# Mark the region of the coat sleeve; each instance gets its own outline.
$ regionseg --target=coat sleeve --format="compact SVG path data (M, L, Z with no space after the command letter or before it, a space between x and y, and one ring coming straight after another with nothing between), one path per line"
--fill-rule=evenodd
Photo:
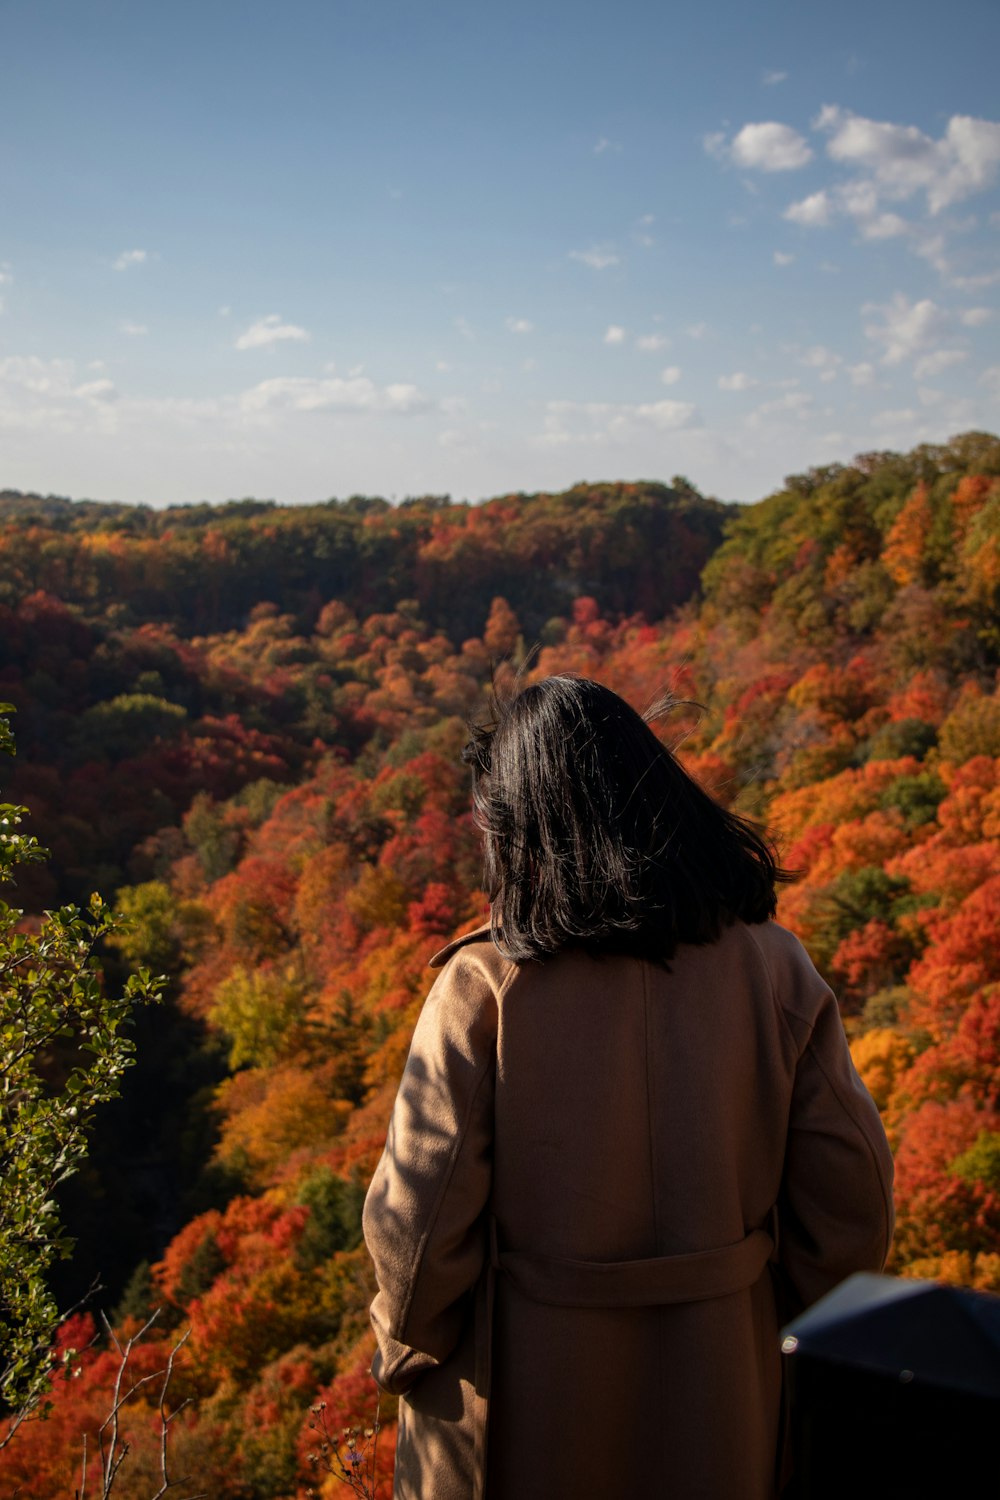
M365 1239L375 1267L379 1290L370 1312L379 1347L371 1370L382 1388L401 1394L426 1370L444 1361L458 1345L471 1310L471 1293L482 1272L486 1251L486 1210L491 1190L497 1015L496 993L488 973L470 950L460 950L442 971L421 1011L390 1123L386 1145L366 1198L363 1221Z
M893 1161L878 1110L854 1068L836 1000L796 938L780 929L780 950L772 953L772 973L779 1001L798 1048L781 1189L778 1202L778 1261L791 1315L812 1304L848 1276L859 1271L881 1272L889 1251L893 1229Z

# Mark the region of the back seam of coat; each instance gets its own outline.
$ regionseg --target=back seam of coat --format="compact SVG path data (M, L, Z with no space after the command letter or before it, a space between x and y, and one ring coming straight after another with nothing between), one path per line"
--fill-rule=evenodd
M773 1006L783 1028L795 1047L797 1057L801 1057L809 1044L815 1024L815 1018L801 1015L782 1005L778 998L777 989L771 967L766 952L753 933L752 924L746 924L745 929L761 960L767 977ZM789 1022L789 1013L809 1028L809 1034L805 1043L801 1042Z
M653 1222L653 1247L658 1254L661 1247L660 1233L661 1227L657 1188L656 1159L653 1139L656 1116L656 1099L655 1080L652 1070L652 1049L650 1045L649 1028L650 1024L649 1007L650 1002L648 964L642 960L641 965L643 1008L643 1035L648 1130L647 1134L648 1162L650 1176Z

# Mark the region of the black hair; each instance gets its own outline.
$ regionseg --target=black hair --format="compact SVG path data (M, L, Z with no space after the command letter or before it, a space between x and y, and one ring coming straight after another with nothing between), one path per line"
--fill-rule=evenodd
M775 882L787 879L766 836L746 820L718 805L685 771L635 710L608 688L582 677L558 674L511 693L495 692L490 721L474 725L462 758L472 767L474 816L484 836L484 888L490 900L493 937L501 951L514 960L540 959L571 946L594 952L630 953L659 962L669 961L679 943L709 944L735 919L759 924L775 914Z

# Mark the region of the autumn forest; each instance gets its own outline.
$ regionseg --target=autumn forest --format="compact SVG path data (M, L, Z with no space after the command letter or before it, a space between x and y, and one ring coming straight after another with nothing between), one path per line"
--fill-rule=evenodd
M170 1467L188 1493L233 1500L303 1500L342 1492L324 1434L375 1419L367 1309L373 1290L359 1219L435 950L485 913L462 747L494 673L573 671L601 680L641 709L669 691L677 703L657 727L690 772L726 804L767 824L796 879L782 890L779 912L839 995L856 1065L880 1107L897 1159L897 1230L890 1271L1000 1292L1000 440L971 433L905 454L878 452L788 478L780 491L748 507L708 499L690 482L579 485L561 494L512 494L474 506L431 495L395 504L365 496L294 508L256 500L163 509L0 493L0 698L15 706L16 759L3 767L3 798L25 805L48 860L25 869L10 900L32 915L98 891L130 920L101 955L109 989L140 966L167 977L162 999L134 1013L135 1060L118 1099L100 1111L86 1164L64 1186L60 1207L76 1250L53 1271L59 1307L80 1306L61 1327L48 1417L25 1422L0 1454L0 1495L62 1500L79 1489L120 1363L119 1345L159 1312L132 1355L130 1380L158 1371L188 1329L171 1380ZM162 1415L151 1380L121 1412L130 1445L113 1493L142 1500L159 1492ZM389 1495L394 1412L383 1398L376 1494Z

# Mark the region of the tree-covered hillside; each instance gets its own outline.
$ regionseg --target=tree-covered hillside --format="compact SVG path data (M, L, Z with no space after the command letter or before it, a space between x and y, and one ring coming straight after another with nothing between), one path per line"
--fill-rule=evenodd
M484 912L466 781L457 757L496 660L505 676L536 646L528 678L568 669L599 678L641 708L670 688L680 702L661 729L689 769L726 802L769 822L799 879L783 892L781 912L839 993L857 1064L881 1108L896 1152L898 1231L892 1269L1000 1291L1000 440L970 433L944 446L864 458L789 479L781 492L740 511L701 498L688 486L582 486L561 496L508 497L478 509L425 500L395 510L364 500L294 511L255 502L159 513L14 499L0 500L0 695L19 705L20 764L13 796L29 805L56 858L49 885L27 891L37 903L99 886L136 920L116 959L167 973L169 1002L141 1020L138 1066L70 1206L80 1246L63 1291L68 1301L98 1268L112 1288L120 1330L163 1308L144 1346L152 1363L188 1327L174 1394L192 1398L171 1439L190 1486L225 1500L293 1500L339 1487L310 1461L318 1401L334 1430L374 1412L366 1311L371 1285L358 1219L435 949ZM104 1412L115 1355L99 1340L56 1388L53 1416L22 1430L0 1457L0 1488L47 1500L73 1492L82 1434ZM140 1395L132 1420L134 1495L155 1471L157 1414ZM84 1312L64 1337L79 1346L90 1329Z

